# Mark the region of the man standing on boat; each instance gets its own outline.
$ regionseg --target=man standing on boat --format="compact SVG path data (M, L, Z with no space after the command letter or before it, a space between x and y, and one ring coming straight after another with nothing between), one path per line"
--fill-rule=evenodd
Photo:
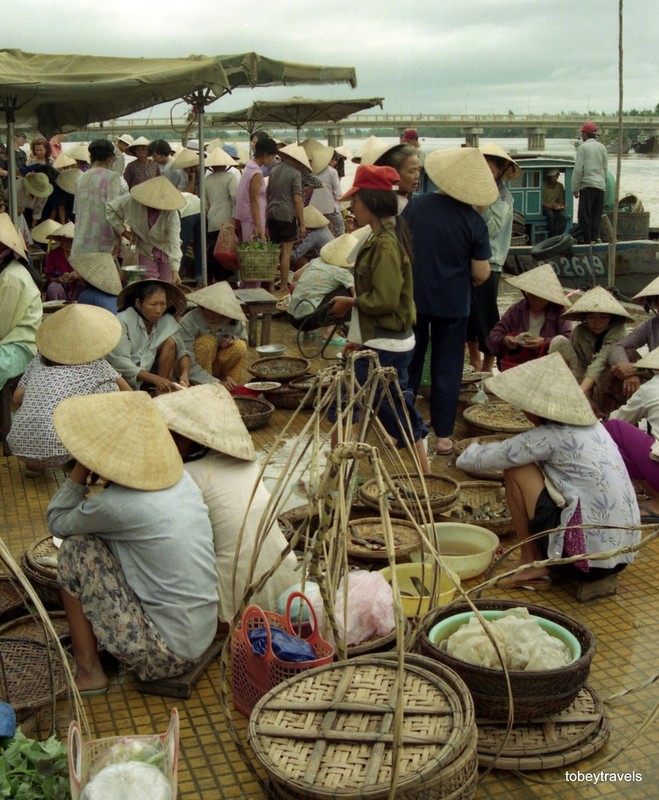
M603 209L608 165L608 158L606 149L597 139L597 126L594 122L586 121L580 130L582 143L577 150L572 185L575 198L579 198L578 219L584 243L600 241L600 226Z

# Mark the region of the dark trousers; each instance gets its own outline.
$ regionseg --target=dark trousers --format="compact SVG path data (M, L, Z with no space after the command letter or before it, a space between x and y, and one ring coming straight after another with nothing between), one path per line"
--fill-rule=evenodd
M585 187L579 190L578 221L581 228L583 242L588 243L597 241L600 237L600 227L604 204L605 191L589 187Z
M491 271L490 275L486 281L473 288L472 299L467 334L467 341L471 342L478 341L479 351L486 355L494 355L487 347L486 341L491 331L499 321L500 317L497 301L501 272L497 271Z
M543 206L543 214L547 220L548 232L548 238L563 234L566 227L566 219L564 209L551 209Z
M431 394L430 399L431 425L437 437L449 437L453 432L458 405L464 364L464 354L468 317L454 318L442 318L418 313L414 330L416 344L409 370L410 380L410 387L416 395L419 391L428 341L432 343L431 362Z
M200 214L194 214L181 218L181 245L183 257L185 257L187 246L191 241L194 251L194 259L195 281L199 285L202 281L201 233Z

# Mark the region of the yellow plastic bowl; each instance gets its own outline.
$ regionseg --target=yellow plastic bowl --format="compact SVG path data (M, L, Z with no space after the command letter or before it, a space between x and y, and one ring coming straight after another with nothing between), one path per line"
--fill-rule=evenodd
M457 522L433 523L438 544L438 549L447 567L456 573L464 580L476 577L486 571L491 562L493 554L499 544L498 536L486 528L469 524ZM420 561L421 555L419 551L415 551L410 557L415 561Z
M431 595L434 571L438 566L429 562L424 563L413 563L397 564L395 568L398 585L401 595L401 601L404 613L408 617L423 616L432 608L436 608L451 602L455 592L455 587L448 574L449 571L456 585L460 586L460 578L453 570L443 570L435 590L435 597L431 606ZM380 570L380 574L391 584L391 568L387 567ZM421 594L419 588L428 590L428 594Z

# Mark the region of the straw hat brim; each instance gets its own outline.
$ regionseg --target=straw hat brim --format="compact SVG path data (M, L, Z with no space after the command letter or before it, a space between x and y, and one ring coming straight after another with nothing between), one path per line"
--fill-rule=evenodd
M559 353L554 353L532 360L505 371L485 380L486 387L501 399L513 406L542 418L556 422L578 426L588 426L596 424L597 420L588 400L562 357Z
M78 143L69 150L67 151L66 155L73 159L77 161L82 161L86 163L91 163L90 156L87 143Z
M359 240L355 235L347 233L342 235L323 245L320 251L320 256L326 263L345 268L350 268L354 267L357 248Z
M386 152L397 145L397 143L392 144L388 144L378 137L371 135L363 142L357 154L352 157L352 162L359 164L372 164Z
M642 358L635 362L635 366L646 369L659 370L659 346Z
M466 204L480 206L488 206L495 202L499 196L499 191L489 166L479 149L466 147L455 150L435 151L428 155L425 162L425 169L431 179L442 192Z
M317 149L312 152L310 158L313 173L317 175L325 169L329 164L334 154L334 149L330 146L323 146L322 149Z
M657 277L644 287L641 291L634 295L633 299L656 296L659 296L659 277Z
M280 150L280 154L286 156L290 159L296 162L307 171L312 171L311 165L304 148L299 145L288 145Z
M148 282L157 284L166 292L167 311L177 317L182 316L187 309L187 305L186 296L178 287L171 283L157 279L148 278L143 281L136 281L126 286L119 294L117 300L117 308L119 312L124 310L134 305L134 299L141 284Z
M317 209L313 205L309 205L304 208L303 214L306 227L311 229L325 227L329 225L329 220Z
M170 488L180 481L183 475L183 464L175 444L152 399L144 392L115 392L103 394L72 397L60 402L53 415L55 429L61 441L74 458L90 470L119 485L139 490L158 491Z
M23 237L21 236L11 220L10 215L3 212L0 216L0 242L14 252L19 253L22 257L26 257L26 246Z
M213 450L244 461L256 461L256 455L252 441L235 402L225 387L218 383L213 383L190 387L184 391L158 396L154 403L164 422L170 430Z
M222 166L227 167L236 166L238 162L233 158L220 146L212 150L206 158L205 163L207 167Z
M246 317L238 300L230 286L227 282L222 281L189 293L186 297L187 300L201 307L234 320L246 321Z
M75 194L77 183L83 172L79 169L66 169L68 170L61 171L57 177L56 182L58 187L69 194Z
M87 283L101 291L114 296L118 295L122 289L121 279L113 256L108 252L99 252L97 253L81 253L71 256L69 261L79 276Z
M44 173L36 173L32 172L25 175L23 179L28 189L29 193L36 197L43 198L49 197L54 190L52 184L48 181L44 184L42 188L35 184L35 175Z
M69 238L72 239L74 238L75 230L75 226L73 222L68 222L63 225L59 225L56 230L51 233L48 238L53 239Z
M164 176L158 176L136 185L130 191L131 196L143 205L162 211L172 211L182 209L185 205L185 199L180 191Z
M131 155L135 155L134 148L141 146L149 147L150 140L145 137L141 137L133 140L131 144L126 148L125 152Z
M121 337L122 327L115 315L105 309L95 306L75 303L64 307L58 311L45 317L36 334L36 346L40 353L48 359L57 363L68 365L84 364L102 358L115 348Z
M76 160L63 152L61 152L58 156L53 163L53 165L55 168L60 170L65 168L74 166L76 164Z
M172 163L172 169L183 169L198 166L200 161L199 152L184 148L176 154Z
M43 244L48 244L48 240L52 233L61 227L60 223L51 219L47 219L42 222L33 228L31 232L32 238L37 242Z
M517 276L505 276L506 282L522 291L544 299L555 304L569 308L570 304L551 265L546 263L525 272Z
M631 315L611 294L611 293L602 287L598 286L591 289L586 292L575 301L570 308L563 313L563 317L570 320L583 321L588 313L606 314L625 319L632 319Z
M493 142L481 143L479 147L484 156L490 155L508 162L509 166L501 178L501 180L513 180L521 175L521 168L504 148Z

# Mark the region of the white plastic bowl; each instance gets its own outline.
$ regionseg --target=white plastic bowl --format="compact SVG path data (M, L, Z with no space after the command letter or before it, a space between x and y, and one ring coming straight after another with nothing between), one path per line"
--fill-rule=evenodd
M448 522L444 523L433 523L438 543L438 549L447 567L459 575L462 580L473 578L485 572L491 563L492 556L499 544L499 538L491 531L483 527L457 522ZM416 551L410 555L413 561L421 561L421 551Z
M287 347L283 344L269 344L255 347L257 353L262 357L270 357L280 355L286 351Z

